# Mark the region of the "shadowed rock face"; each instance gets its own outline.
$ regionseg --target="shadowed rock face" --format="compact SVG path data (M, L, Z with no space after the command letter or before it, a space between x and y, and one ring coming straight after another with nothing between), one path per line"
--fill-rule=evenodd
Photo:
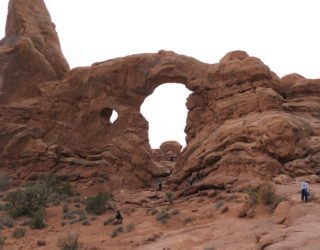
M1 94L0 137L0 160L1 167L14 173L16 179L26 179L50 171L55 171L74 180L106 175L111 186L126 185L133 187L149 186L154 176L159 172L151 157L152 153L148 140L148 123L140 113L140 108L145 98L163 83L174 82L182 83L193 92L187 100L188 116L185 131L187 135L187 145L179 156L175 169L169 180L174 188L184 188L189 177L196 176L196 181L190 192L211 187L226 188L239 188L244 184L280 173L299 175L320 171L320 153L319 80L308 80L296 74L280 79L258 59L240 51L230 52L216 64L205 64L193 58L166 51L160 51L154 54L140 54L93 64L91 67L78 68L68 71L68 66L61 52L58 38L42 0L11 0L9 7L6 36L0 43L0 84ZM108 122L113 110L117 110L118 118L114 123Z

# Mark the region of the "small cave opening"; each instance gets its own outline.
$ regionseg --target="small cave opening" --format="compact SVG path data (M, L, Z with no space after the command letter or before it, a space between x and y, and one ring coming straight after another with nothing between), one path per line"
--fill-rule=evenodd
M118 116L118 114L116 110L109 108L105 108L100 111L100 116L103 120L106 125L112 125L117 120Z

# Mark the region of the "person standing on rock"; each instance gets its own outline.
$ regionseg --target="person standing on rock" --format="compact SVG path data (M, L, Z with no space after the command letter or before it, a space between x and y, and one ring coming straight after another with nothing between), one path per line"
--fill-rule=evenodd
M162 191L162 184L161 179L158 184L158 191Z
M308 201L309 191L309 186L307 182L303 180L301 183L301 199L303 203L303 201L307 202Z
M115 217L118 223L121 224L122 224L123 217L122 216L119 210L116 211L116 216Z

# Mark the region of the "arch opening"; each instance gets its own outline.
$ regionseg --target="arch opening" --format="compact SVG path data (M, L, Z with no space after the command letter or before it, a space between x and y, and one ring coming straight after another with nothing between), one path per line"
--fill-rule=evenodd
M141 106L141 113L149 123L149 128L148 135L151 148L159 148L162 143L166 141L178 141L183 147L187 144L185 139L186 135L184 131L186 126L188 110L186 106L187 97L192 93L184 84L176 83L166 83L157 87L152 94L145 98L145 99Z
M116 110L109 108L105 108L100 111L100 116L103 120L106 125L111 125L117 120L118 116L118 114Z

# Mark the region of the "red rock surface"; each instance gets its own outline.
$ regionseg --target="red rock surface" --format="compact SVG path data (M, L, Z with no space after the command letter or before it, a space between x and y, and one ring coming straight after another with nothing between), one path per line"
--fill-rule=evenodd
M173 188L185 189L188 178L196 176L195 190L216 187L228 189L236 189L249 182L255 183L282 173L292 176L320 173L320 131L319 120L320 80L310 80L296 74L280 79L260 60L242 51L230 52L216 64L205 64L193 58L166 51L150 54L139 54L96 63L89 67L77 68L70 71L61 51L58 38L48 12L42 0L10 0L6 36L0 43L0 122L1 126L0 141L0 167L12 173L17 181L35 177L49 171L54 171L73 180L84 179L97 179L104 175L111 186L127 185L131 188L152 185L152 178L159 176L159 167L152 159L152 152L148 140L148 123L140 112L141 103L160 85L169 82L180 82L193 92L187 100L188 116L185 131L187 135L187 145L180 154L169 182ZM113 110L117 110L118 118L113 124L109 120ZM176 152L179 147L163 145L164 151Z

